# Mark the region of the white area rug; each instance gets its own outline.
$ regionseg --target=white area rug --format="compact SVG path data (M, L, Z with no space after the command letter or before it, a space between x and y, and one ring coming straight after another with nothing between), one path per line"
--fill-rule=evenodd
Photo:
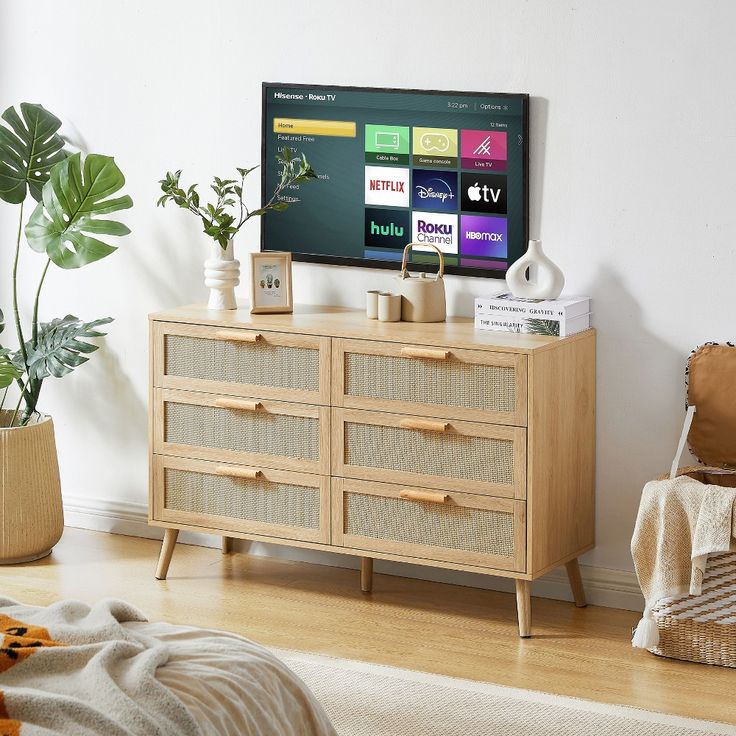
M328 713L340 736L693 736L705 734L736 735L736 726L694 720L625 707L466 680L445 677L378 665L277 649L276 654L307 684Z

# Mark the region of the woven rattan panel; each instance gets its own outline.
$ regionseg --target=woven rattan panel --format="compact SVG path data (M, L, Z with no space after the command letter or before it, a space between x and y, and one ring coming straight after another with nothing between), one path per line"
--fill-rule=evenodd
M345 353L345 395L429 404L436 404L498 412L514 412L516 407L516 370L512 367L465 363L453 358L443 361L423 361L399 357L353 353Z
M165 375L205 380L212 380L315 391L319 391L319 350L310 348L279 346L260 341L254 344L240 343L178 335L165 335Z
M350 465L388 469L396 471L440 476L500 484L512 484L514 480L513 441L509 440L461 435L454 433L441 433L423 432L388 426L345 422L345 464Z
M316 529L320 528L320 493L318 488L272 482L261 479L243 479L168 468L165 471L165 507L170 510L220 516L277 525Z
M344 496L344 534L488 554L512 558L514 554L514 519L511 513L463 507L455 505L408 501L397 498L347 492Z
M312 417L291 416L260 411L252 412L173 402L165 402L164 441L179 444L313 460L319 460L319 419Z

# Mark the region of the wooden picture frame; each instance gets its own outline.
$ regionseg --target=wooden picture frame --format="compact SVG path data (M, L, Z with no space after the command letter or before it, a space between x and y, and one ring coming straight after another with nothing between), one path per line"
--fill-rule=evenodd
M250 312L255 314L264 313L293 313L292 276L292 255L288 252L256 252L250 254L251 267L250 274Z

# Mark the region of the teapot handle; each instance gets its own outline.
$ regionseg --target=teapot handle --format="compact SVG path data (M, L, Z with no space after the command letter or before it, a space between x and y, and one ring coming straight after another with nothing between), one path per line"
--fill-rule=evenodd
M417 243L411 242L404 247L400 276L402 278L406 278L406 274L408 254L412 246L419 245L425 246L428 245L436 250L439 256L439 269L436 276L436 280L443 278L444 270L444 257L442 251L434 245L429 243Z

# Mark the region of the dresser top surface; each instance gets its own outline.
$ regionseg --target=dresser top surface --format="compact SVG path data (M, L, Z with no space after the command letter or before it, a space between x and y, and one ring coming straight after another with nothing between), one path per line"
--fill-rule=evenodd
M319 305L295 305L293 314L250 314L247 305L241 305L237 310L227 311L208 310L205 305L195 304L150 314L149 319L156 321L205 325L313 335L319 336L420 344L527 354L554 348L559 345L594 334L592 329L567 338L476 330L471 317L448 317L446 322L437 323L383 322L367 319L364 311L339 307Z

